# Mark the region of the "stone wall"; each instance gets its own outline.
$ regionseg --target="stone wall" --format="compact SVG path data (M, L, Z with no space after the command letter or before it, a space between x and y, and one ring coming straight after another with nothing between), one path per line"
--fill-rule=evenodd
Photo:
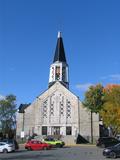
M65 137L66 133L66 126L71 126L72 128L72 136L75 137L79 134L88 139L90 139L91 135L91 115L89 111L85 108L83 106L78 97L76 96L66 88L58 82L55 83L55 84L35 99L35 101L29 106L25 109L25 113L19 113L17 116L17 134L19 137L21 132L24 128L25 136L31 135L34 133L41 135L42 131L42 126L47 126L48 128L48 134L50 133L51 127L58 126L62 127L61 128L60 134L64 135ZM93 136L95 137L99 137L99 117L97 114L93 114ZM50 109L52 105L53 109ZM23 121L24 118L24 123Z

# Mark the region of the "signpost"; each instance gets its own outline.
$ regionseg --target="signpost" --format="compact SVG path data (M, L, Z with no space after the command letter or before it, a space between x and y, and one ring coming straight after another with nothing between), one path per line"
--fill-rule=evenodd
M21 137L23 143L24 135L24 131L21 131Z
M24 131L21 131L21 138L24 138Z

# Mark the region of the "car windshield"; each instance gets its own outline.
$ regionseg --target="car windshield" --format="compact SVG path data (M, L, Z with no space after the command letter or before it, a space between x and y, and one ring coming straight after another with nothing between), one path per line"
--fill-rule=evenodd
M13 143L15 141L12 140L8 140L8 143Z
M115 147L120 147L120 143L119 143L114 146Z
M13 143L13 140L11 139L5 139L1 141L8 143Z
M49 141L56 141L52 138L47 138L44 140Z

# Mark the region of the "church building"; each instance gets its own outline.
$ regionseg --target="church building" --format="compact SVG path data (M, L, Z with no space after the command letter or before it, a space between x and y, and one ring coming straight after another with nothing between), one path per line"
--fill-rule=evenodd
M48 85L48 89L46 90L35 99L31 104L24 106L20 106L19 111L17 115L17 129L16 133L17 137L24 137L29 136L35 133L38 135L61 135L64 137L68 137L72 139L73 139L79 134L83 137L89 141L91 141L91 133L96 140L99 136L99 115L94 113L93 114L93 123L92 121L93 127L92 127L91 126L91 113L85 108L79 99L80 98L69 90L69 66L67 63L63 42L63 39L61 35L61 32L58 32L57 43L56 47L53 61L50 67L49 81ZM90 129L93 128L92 133Z

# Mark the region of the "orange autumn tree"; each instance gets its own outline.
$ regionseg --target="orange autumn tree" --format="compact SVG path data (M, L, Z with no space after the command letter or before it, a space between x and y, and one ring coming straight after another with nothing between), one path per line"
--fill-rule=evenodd
M116 136L117 133L120 133L120 85L111 84L110 86L110 84L108 85L104 88L104 101L103 108L100 112L100 114L106 127L111 127L112 131L113 131L113 135Z

